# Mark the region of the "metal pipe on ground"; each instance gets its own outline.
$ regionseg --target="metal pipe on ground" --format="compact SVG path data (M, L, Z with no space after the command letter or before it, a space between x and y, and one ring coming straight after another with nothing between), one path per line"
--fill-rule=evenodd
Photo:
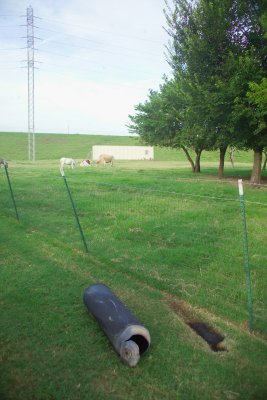
M94 316L109 339L111 343L123 361L131 367L135 366L139 361L141 355L149 348L151 339L149 332L139 321L126 307L114 293L104 284L94 284L85 289L83 300L90 313Z

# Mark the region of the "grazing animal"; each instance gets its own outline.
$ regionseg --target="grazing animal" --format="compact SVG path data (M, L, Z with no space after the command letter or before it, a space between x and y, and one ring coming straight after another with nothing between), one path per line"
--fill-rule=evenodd
M74 159L70 158L68 158L62 157L60 160L60 170L62 175L64 175L64 165L70 165L72 169L74 168L76 164Z
M80 166L87 167L87 166L91 166L92 165L92 161L88 159L86 160L81 161Z
M1 158L0 159L0 167L2 167L2 165L8 167L8 165L7 161Z
M114 158L112 155L102 154L101 154L96 162L97 164L101 164L106 165L104 164L110 163L112 167L113 166L113 162Z

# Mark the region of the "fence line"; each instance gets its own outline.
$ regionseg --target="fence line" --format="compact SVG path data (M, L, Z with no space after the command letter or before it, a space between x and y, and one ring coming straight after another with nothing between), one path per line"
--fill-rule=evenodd
M190 182L190 181L195 183L204 182L212 183L225 184L223 183L229 184L229 183L233 184L237 184L238 178L235 180L230 180L232 179L227 180L219 179L213 179L199 178L195 179L185 178L176 178L175 181L177 182L181 181L182 182L186 181ZM263 188L267 187L267 184L259 184L243 181L244 186L253 187L263 187ZM159 177L159 179L167 179L169 178L165 178Z
M121 213L123 208L122 197L125 205L127 202L127 197L135 196L135 204L140 201L139 196L144 195L148 202L150 197L152 202L160 202L159 194L169 197L175 197L170 200L173 204L182 196L188 198L194 203L198 199L204 199L207 205L215 210L214 203L209 202L214 199L216 207L219 203L223 204L227 202L233 205L233 209L235 216L228 225L224 226L222 219L225 216L220 216L220 224L219 228L221 236L212 230L203 236L203 231L194 232L194 236L199 238L191 244L194 246L201 239L203 247L208 246L210 241L214 239L214 234L218 236L218 240L215 240L210 249L204 250L201 256L201 245L198 250L200 255L196 263L200 263L199 269L208 279L207 272L203 266L207 261L210 265L214 264L213 272L215 278L211 280L215 286L214 290L218 292L222 290L224 295L220 301L227 303L229 308L235 309L236 316L237 316L240 310L240 302L237 302L238 306L235 308L235 297L242 298L243 307L245 308L246 300L245 301L246 294L242 288L242 284L239 283L239 289L234 293L226 294L227 290L222 289L223 281L227 285L233 286L233 282L237 279L241 281L245 281L245 276L243 268L242 235L242 223L240 219L239 199L220 197L215 196L193 195L186 193L179 193L175 192L151 189L146 189L123 185L123 186L117 187L111 184L102 182L91 188L90 196L96 195L109 196L109 204L106 209L111 210L113 206ZM123 246L121 246L120 251L116 253L111 260L117 265L122 262L120 252L126 261L132 257L127 249L127 243ZM152 278L162 282L162 280L167 279L166 276L170 271L171 265L166 270L165 277L162 274L162 268L156 271L152 269L146 275L148 279ZM137 222L133 227L128 228L132 234L142 235L142 231ZM261 299L256 306L255 316L263 322L262 314L260 305L262 301ZM183 239L181 238L175 242L178 248L189 246L190 239L186 238L186 243L183 243ZM209 251L215 251L220 253L220 258L219 263L214 254L210 256ZM228 265L224 274L223 270L218 272L216 269L220 266L220 268L224 268L226 262ZM267 205L263 203L250 201L249 205ZM196 274L192 284L197 287L196 283L198 279ZM202 211L198 209L198 213L202 214L202 218L207 211ZM183 293L190 297L192 296L187 289ZM175 215L179 217L179 209L174 209ZM148 208L152 214L153 205L151 203ZM131 206L127 205L125 215L128 213ZM185 262L184 266L190 269L190 263ZM189 256L189 252L184 252L184 259ZM170 238L168 238L168 232L166 232L166 240L170 242ZM228 213L232 215L232 207L230 207ZM158 232L150 230L151 235ZM218 208L217 206L214 215L218 213ZM170 256L170 259L175 261L175 257ZM125 235L127 235L127 226L125 227ZM139 210L142 209L141 203L139 203ZM254 276L255 283L259 278ZM138 235L134 240L138 243ZM229 246L233 240L235 245ZM170 288L173 283L169 279ZM133 268L136 274L138 268ZM158 226L160 230L164 224ZM227 231L231 224L231 231ZM223 235L223 244L220 240ZM106 247L108 242L103 241ZM164 251L168 252L167 245ZM190 262L195 261L191 257ZM112 216L116 217L110 210ZM238 266L231 266L238 263ZM205 225L205 220L201 222ZM163 252L160 256L164 257ZM147 234L147 240L150 238ZM105 211L103 206L102 212ZM224 244L226 239L227 245ZM112 246L114 250L114 242ZM212 289L204 289L209 291ZM141 237L140 241L144 240ZM185 290L180 287L180 290ZM104 191L101 189L105 187ZM98 239L102 237L99 235ZM255 297L258 296L256 292ZM179 222L176 224L179 226ZM207 252L205 257L205 251ZM132 242L128 247L131 246ZM190 280L188 284L190 285ZM155 245L156 248L156 240Z
M235 202L239 203L239 198L234 198L222 197L214 196L202 195L187 193L180 193L172 191L161 190L155 189L145 189L135 186L130 186L124 185L116 186L116 185L104 182L98 183L100 182L93 182L99 185L107 186L118 189L123 187L124 189L126 188L130 190L142 191L144 193L157 193L180 196L201 198L209 200L217 200L224 201ZM261 205L267 207L267 203L258 202L246 200L244 200L244 204Z
M115 266L128 274L150 283L200 307L208 308L218 315L241 322L247 319L245 280L242 241L242 227L238 194L236 188L236 199L232 197L203 195L139 187L123 184L116 185L108 182L95 182L95 176L79 175L79 180L73 173L69 180L85 235L90 239L90 253L111 267ZM74 223L67 197L62 189L62 179L31 177L28 187L17 179L16 189L20 204L22 222L36 227L46 234L47 240L52 236L56 238L57 244L71 248L80 248L81 244L78 230ZM265 250L265 240L258 235L259 227L264 230L262 222L266 208L264 203L245 200L245 204L254 205L248 209L248 227L249 244L251 248L251 278L253 289L254 319L253 329L264 330L264 284L263 265Z

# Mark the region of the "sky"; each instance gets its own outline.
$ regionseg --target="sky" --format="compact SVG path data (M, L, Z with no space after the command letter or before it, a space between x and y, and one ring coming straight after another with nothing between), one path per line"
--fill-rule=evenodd
M170 76L170 68L166 60L166 47L169 38L164 28L166 23L163 11L165 4L164 0L22 0L0 0L0 131L28 132L27 39L26 16L28 7L32 6L34 15L35 57L34 99L35 119L35 132L82 134L121 135L129 135L128 123L130 122L128 116L135 113L134 106L145 101L150 89L157 90L162 82L163 75Z

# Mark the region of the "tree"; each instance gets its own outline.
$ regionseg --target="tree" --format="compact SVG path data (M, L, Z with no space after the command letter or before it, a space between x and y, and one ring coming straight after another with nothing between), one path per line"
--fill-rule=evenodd
M172 8L166 0L165 14L167 25L166 31L170 38L168 48L168 62L172 68L173 78L163 84L158 92L150 92L149 100L144 104L139 104L136 108L138 115L131 117L133 127L147 142L181 148L185 151L194 171L200 172L200 158L203 150L220 149L219 177L223 176L225 154L228 146L254 150L254 163L251 181L259 182L262 151L266 145L266 131L262 124L265 120L263 99L259 95L263 79L266 75L266 26L267 16L264 6L264 0L200 0L196 1L180 0L172 0ZM189 149L195 150L196 155L195 163L190 156Z
M183 107L182 99L179 99L178 92L172 88L173 82L166 79L165 80L164 84L160 85L159 91L151 90L149 91L148 98L143 104L139 103L135 108L136 114L133 116L128 116L131 122L128 126L130 132L137 133L146 144L157 145L176 148L180 146L179 137L180 130L181 128L180 117ZM174 93L176 97L172 97Z
M167 32L171 38L171 43L169 47L169 62L173 69L174 75L181 83L190 99L184 121L186 125L198 124L202 129L206 129L206 135L210 137L209 144L220 149L220 162L219 175L222 176L225 153L228 145L234 145L240 148L252 148L254 152L254 158L253 169L251 178L252 182L259 182L261 157L266 134L264 129L260 131L258 125L262 125L262 111L255 112L255 107L259 110L260 105L251 100L251 85L257 85L266 74L267 69L266 60L266 28L267 15L263 0L200 0L194 3L184 0L173 0L173 10L168 4L165 12L168 28ZM244 66L249 67L246 71Z
M263 78L259 84L252 82L249 85L249 91L247 92L248 106L249 104L248 112L250 119L250 124L253 128L253 132L257 137L258 145L262 147L262 152L267 145L267 78Z
M248 148L252 148L254 151L254 157L253 168L251 178L251 183L260 183L261 176L262 154L264 149L267 145L267 79L263 78L259 84L252 82L249 83L249 89L246 94L246 98L237 98L236 101L234 118L236 119L239 127L245 133L243 147Z
M138 104L135 108L136 112L134 116L129 116L131 122L128 126L131 132L137 133L145 143L176 148L180 148L184 151L187 158L190 163L193 172L200 172L200 159L203 149L208 147L207 140L209 139L202 128L196 124L187 125L184 117L185 111L188 107L185 94L181 90L177 81L173 80L167 80L165 77L165 82L160 87L160 91L149 91L148 100L143 104ZM190 150L194 151L195 155L195 161L194 161Z
M261 177L261 173L262 153L267 143L266 116L266 96L267 50L267 36L266 32L267 22L267 17L266 4L265 0L253 0L247 1L243 0L235 1L235 10L236 20L240 23L235 25L233 39L238 41L242 53L239 59L239 64L236 73L236 81L239 81L237 88L232 117L236 130L235 135L239 143L239 147L248 148L253 149L254 153L253 167L251 177L251 183L260 183Z
M187 99L187 110L184 116L184 126L190 127L188 131L192 141L192 127L199 127L195 131L196 140L198 140L200 130L206 137L204 150L220 149L219 177L223 176L224 160L227 147L231 143L232 139L229 117L232 111L234 94L228 87L225 82L231 79L232 70L229 66L229 61L233 53L237 54L237 46L232 39L229 33L232 29L233 11L231 7L232 0L211 1L203 0L196 2L194 7L187 0L173 0L173 10L166 1L167 9L165 13L168 27L167 31L171 39L168 47L169 61L176 79L183 88L184 95Z
M264 159L262 169L262 171L266 170L267 160L267 149L266 147L263 151L264 155Z

